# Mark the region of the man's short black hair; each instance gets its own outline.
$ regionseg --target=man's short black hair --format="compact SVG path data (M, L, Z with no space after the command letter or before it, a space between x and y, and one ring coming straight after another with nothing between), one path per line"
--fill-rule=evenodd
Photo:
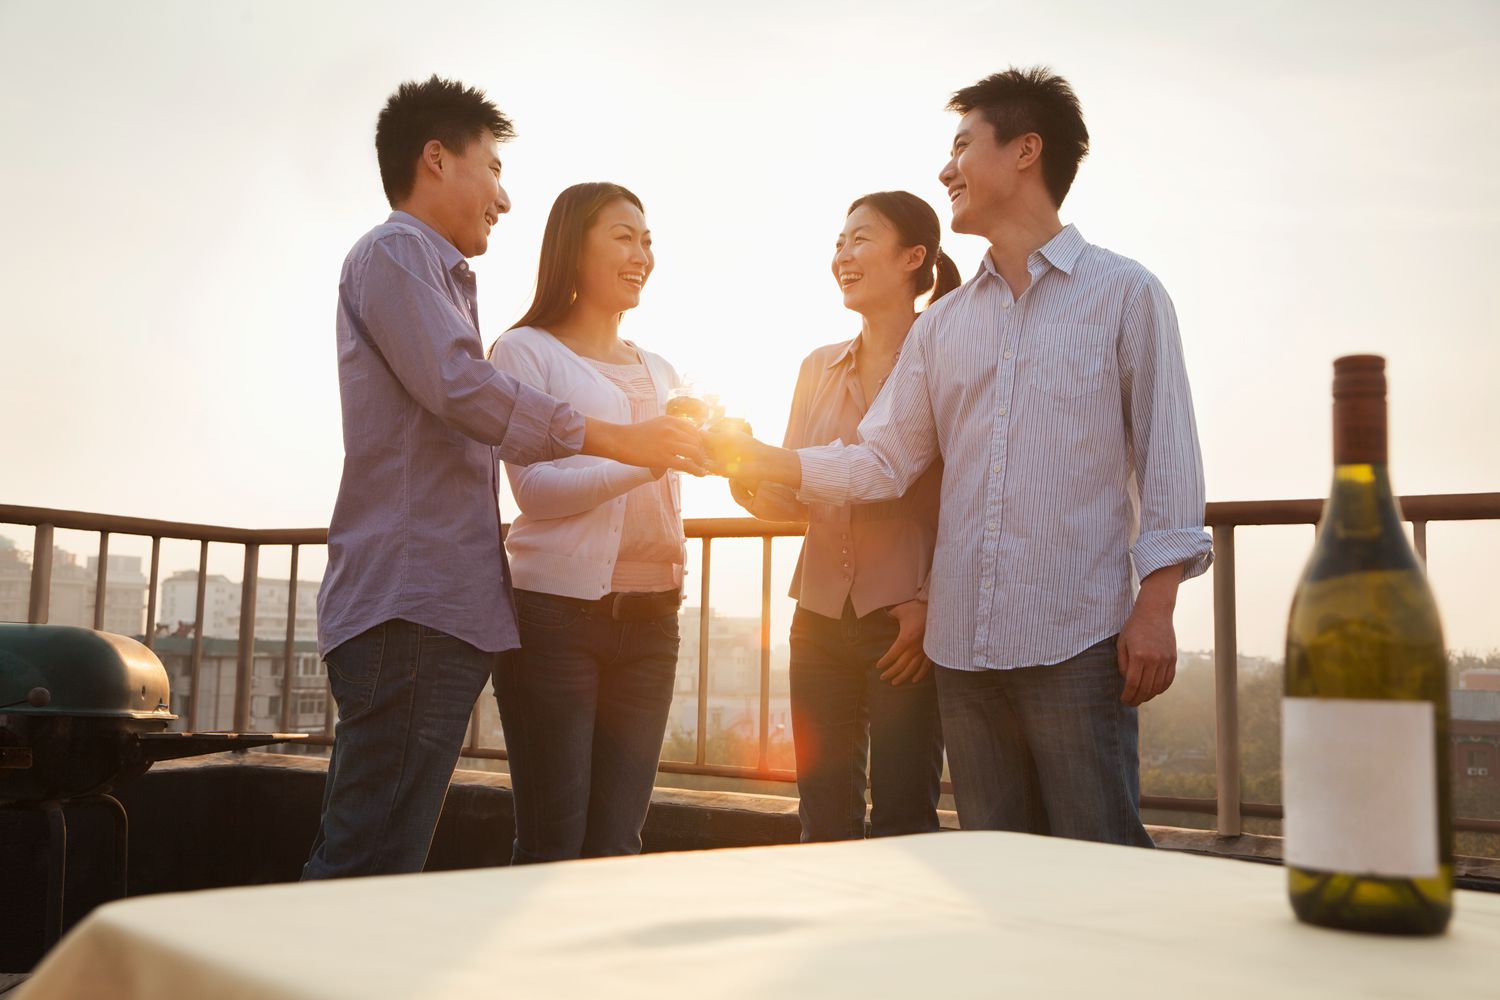
M390 98L378 117L375 141L382 182L388 200L393 207L410 195L415 182L417 162L427 142L436 138L446 148L461 155L483 131L502 143L515 135L513 125L479 89L434 75L424 82L404 81Z
M948 110L964 115L977 108L993 128L997 142L1005 143L1021 135L1034 132L1042 138L1041 170L1043 178L1054 203L1060 207L1072 185L1079 164L1088 153L1089 139L1079 102L1068 82L1045 67L1013 68L990 76L953 94L947 105Z

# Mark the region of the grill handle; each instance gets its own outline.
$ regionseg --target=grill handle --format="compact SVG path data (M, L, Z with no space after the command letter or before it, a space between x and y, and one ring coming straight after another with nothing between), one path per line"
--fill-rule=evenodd
M153 763L161 761L234 750L243 750L277 743L305 741L309 736L299 733L253 733L219 732L204 733L156 732L138 734L134 737L137 742L142 759Z

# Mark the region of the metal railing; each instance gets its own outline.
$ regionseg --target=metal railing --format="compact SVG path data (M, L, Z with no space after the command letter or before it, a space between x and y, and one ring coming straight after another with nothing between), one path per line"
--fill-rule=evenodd
M686 536L701 540L700 602L696 696L696 747L693 761L661 761L662 772L776 781L795 781L795 771L770 767L771 613L772 544L775 538L801 536L806 526L742 518L687 519ZM280 722L283 730L291 730L299 555L302 545L327 545L327 529L245 529L0 504L0 522L34 527L28 621L47 622L52 573L53 539L55 529L98 532L100 537L93 618L96 629L103 626L111 535L143 536L152 539L145 644L152 646L163 538L199 542L195 624L204 620L209 543L244 546L233 716L235 729L249 729L259 557L263 546L291 546L291 566L281 680ZM1235 530L1243 526L1317 525L1324 501L1309 499L1208 503L1204 523L1212 530L1215 565L1213 578L1216 798L1195 798L1142 795L1142 807L1214 815L1221 836L1239 836L1245 816L1281 818L1281 805L1241 801L1235 577ZM714 540L757 538L762 542L758 735L757 760L754 766L712 763L707 759L712 548ZM1403 515L1412 525L1417 552L1426 560L1427 525L1434 521L1500 520L1500 492L1409 496L1401 499ZM186 726L197 727L204 630L194 627ZM479 707L476 703L462 755L473 758L505 759L505 749L482 744ZM322 729L307 741L314 745L330 745L335 727L332 697L328 698ZM1457 818L1456 831L1500 833L1500 820Z

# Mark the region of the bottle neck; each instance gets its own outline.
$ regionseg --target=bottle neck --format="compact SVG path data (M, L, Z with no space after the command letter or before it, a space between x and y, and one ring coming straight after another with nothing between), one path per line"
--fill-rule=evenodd
M1380 392L1358 392L1336 393L1333 408L1333 459L1336 467L1355 466L1385 466L1388 460L1387 439L1387 413L1383 386Z
M1383 358L1358 355L1337 359L1333 387L1334 478L1319 530L1319 548L1323 555L1316 571L1329 575L1382 568L1405 569L1418 565L1407 540L1398 504L1391 487L1387 464L1386 384Z
M1343 463L1335 466L1333 479L1319 532L1320 542L1377 543L1381 549L1396 549L1407 545L1401 512L1392 488L1386 464Z

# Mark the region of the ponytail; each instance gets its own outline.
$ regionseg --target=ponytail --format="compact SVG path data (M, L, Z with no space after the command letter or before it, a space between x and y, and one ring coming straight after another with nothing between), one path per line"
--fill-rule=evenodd
M941 297L959 286L962 282L962 278L956 263L944 251L938 248L934 266L935 282L927 303L929 307Z

